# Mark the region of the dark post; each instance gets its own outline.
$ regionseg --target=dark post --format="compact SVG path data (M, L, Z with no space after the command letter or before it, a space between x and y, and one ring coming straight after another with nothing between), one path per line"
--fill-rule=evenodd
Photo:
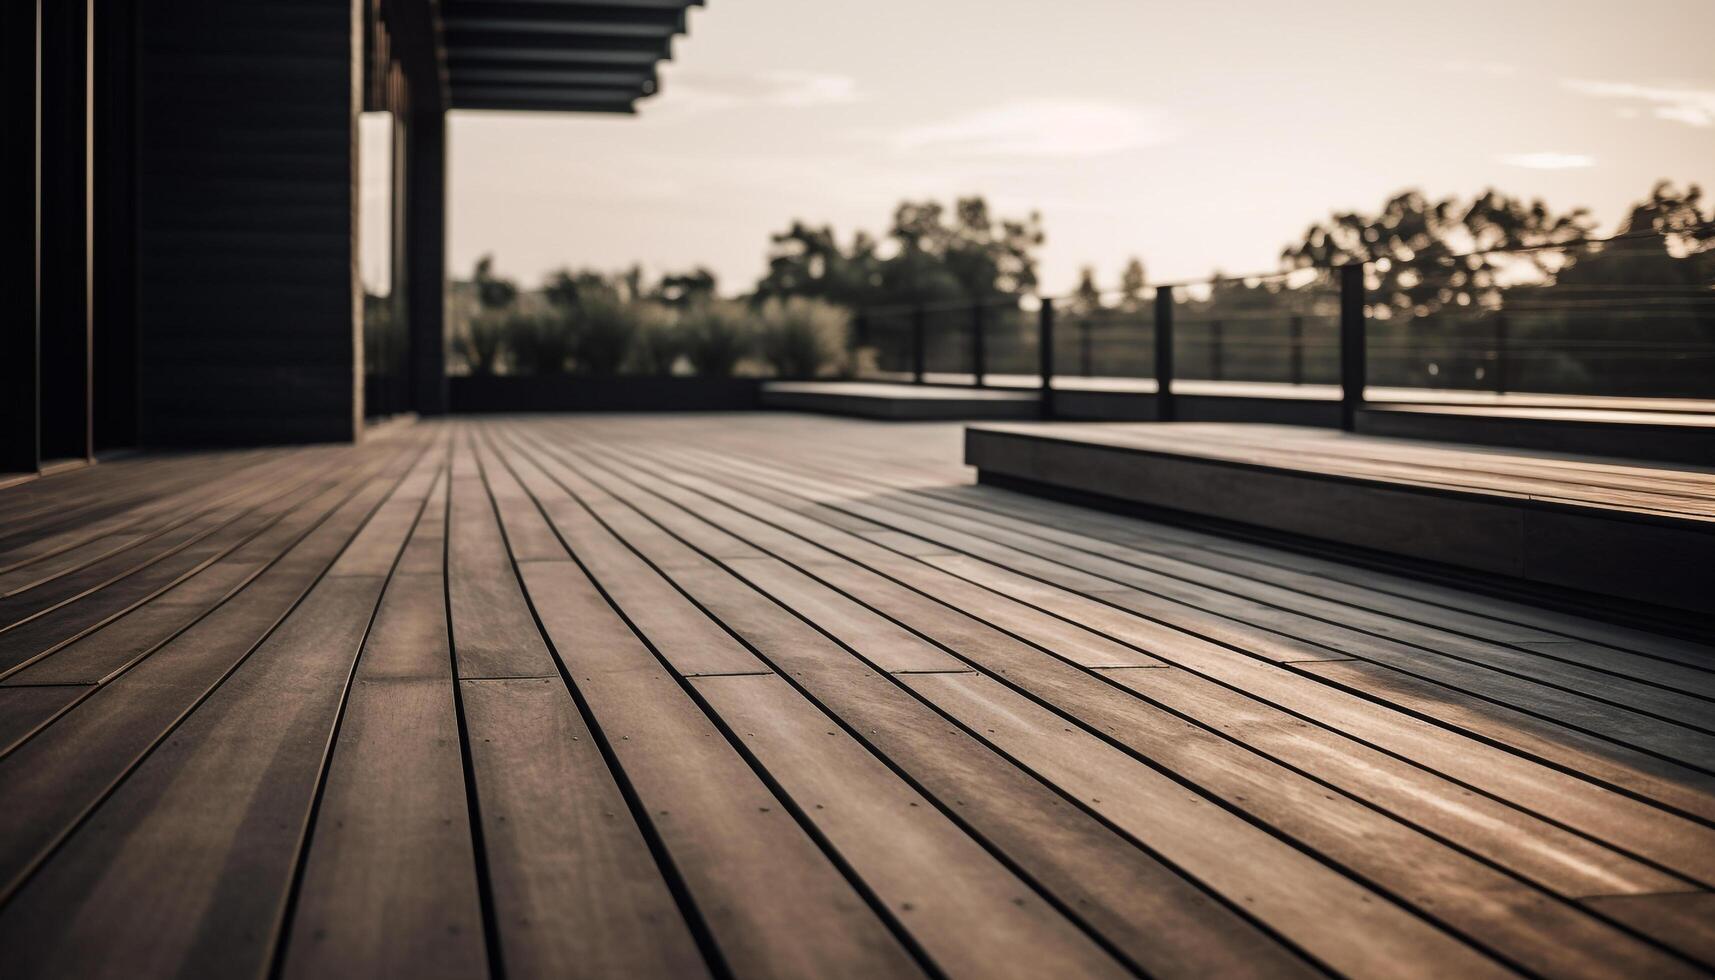
M1173 391L1174 365L1173 320L1173 286L1159 286L1156 293L1155 306L1154 340L1155 348L1154 362L1157 388L1156 397L1157 421L1173 421L1176 416Z
M920 384L924 383L925 367L925 315L922 306L913 306L911 317L912 359L914 383Z
M1505 312L1497 312L1495 327L1494 389L1497 394L1506 392L1510 385L1510 361L1508 319Z
M41 97L41 225L40 428L41 452L45 458L87 458L92 456L92 352L91 338L93 182L91 71L93 56L91 0L60 0L43 6Z
M1363 402L1366 377L1366 327L1364 305L1364 264L1354 263L1339 267L1340 285L1340 371L1342 395L1341 412L1342 428L1347 431L1355 430L1356 415Z
M2 252L12 257L0 269L0 302L6 305L0 318L0 473L34 472L39 466L38 444L40 252L38 197L40 129L38 116L41 0L15 0L0 4L0 116L0 191L5 197L0 209L0 234L7 239Z
M1043 298L1039 309L1038 326L1038 353L1041 389L1040 394L1040 410L1043 418L1053 418L1052 389L1052 381L1055 369L1054 364L1054 338L1055 316L1053 300L1049 298Z
M1089 378L1092 374L1092 349L1091 324L1088 319L1081 319L1078 324L1079 334L1080 364L1080 375Z
M415 108L405 120L405 164L404 223L407 233L405 244L405 283L409 338L411 408L423 416L444 414L449 410L445 364L445 217L446 205L445 122L438 105Z
M1210 322L1210 374L1212 379L1221 380L1224 374L1223 351L1223 322L1217 319Z
M93 336L93 411L94 444L97 451L138 445L140 338L137 331L135 65L137 4L118 0L99 0L95 7L94 112L94 155L95 161L93 267L95 282L91 312Z
M979 387L984 385L986 362L985 339L985 307L980 301L972 306L971 331L972 329L971 342L974 384Z
M1295 385L1300 385L1304 384L1303 359L1304 355L1303 332L1304 324L1302 315L1294 315L1289 319L1290 367L1290 382Z

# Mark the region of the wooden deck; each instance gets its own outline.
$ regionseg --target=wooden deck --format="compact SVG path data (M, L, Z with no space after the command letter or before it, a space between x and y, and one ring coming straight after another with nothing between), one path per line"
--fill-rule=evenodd
M1216 537L975 486L959 461L961 428L749 413L745 415L492 419L406 427L365 445L122 460L0 491L0 975L31 976L1120 976L1693 976L1715 962L1715 652L1690 643Z
M1540 600L1571 591L1580 611L1597 602L1710 635L1711 568L1715 568L1715 468L1642 463L1631 460L1398 439L1300 426L1191 423L977 424L967 428L966 457L984 482L1128 505L1224 522L1223 527L1259 530L1391 558L1494 576L1504 587L1531 589Z

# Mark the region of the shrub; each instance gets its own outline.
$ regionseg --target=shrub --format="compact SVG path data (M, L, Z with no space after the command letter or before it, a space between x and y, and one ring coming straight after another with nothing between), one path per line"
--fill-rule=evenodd
M775 299L765 302L760 311L760 347L762 355L778 376L790 378L814 378L826 372L837 372L844 369L847 350L850 318L846 310L823 301L790 296L783 300Z
M567 317L559 312L524 312L515 310L507 313L502 322L502 332L512 359L512 368L517 374L550 375L564 373L567 359L573 353L574 337Z
M750 313L740 304L731 301L709 300L697 304L682 314L681 328L686 354L696 374L706 377L730 377L736 367L754 348L754 324Z
M633 311L636 321L636 337L634 349L634 359L639 373L658 376L671 375L679 359L685 352L686 344L679 322L670 308L655 302L635 303Z
M599 376L610 376L616 373L625 362L637 337L637 317L630 305L606 294L581 297L572 320L575 325L573 353L578 371Z
M495 373L505 338L504 322L500 316L485 312L470 318L462 332L453 338L452 345L454 352L463 359L472 375L487 376Z

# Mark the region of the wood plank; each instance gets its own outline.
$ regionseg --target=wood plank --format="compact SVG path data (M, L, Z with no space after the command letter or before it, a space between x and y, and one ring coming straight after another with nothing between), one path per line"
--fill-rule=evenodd
M647 637L682 676L752 673L766 669L755 657L596 521L594 517L531 461L507 453L533 497L531 507L538 500L550 516L552 524L615 607Z
M1031 556L953 531L942 531L938 524L915 517L899 517L899 526L957 548L963 548L1015 567L1021 566L1061 587L1091 589L1097 596L1079 597L1054 587L1049 589L998 566L968 558L926 557L924 561L959 573L1008 595L1029 594L1038 605L1047 604L1073 620L1089 623L1113 618L1091 600L1113 602L1165 624L1258 651L1274 650L1273 659L1293 662L1334 659L1312 647L1295 646L1292 638L1269 634L1224 631L1205 614L1181 604L1154 602L1125 590L1111 591L1094 588L1087 573L1036 560ZM1604 734L1690 760L1708 755L1706 737L1680 727L1613 710L1580 695L1538 687L1499 674L1474 672L1467 666L1443 662L1429 654L1371 638L1362 644L1340 644L1340 653L1390 663L1454 686L1483 692L1506 703L1526 704L1548 712L1547 717L1593 726ZM883 513L882 508L837 502L874 518ZM1688 701L1682 711L1694 712L1698 709ZM1120 629L1123 624L1109 624L1108 630Z
M1187 692L1180 704L1197 706L1189 716L1213 719L1219 729L1242 731L1249 746L1265 745L1278 758L1367 798L1499 863L1569 895L1649 891L1683 886L1683 880L1662 874L1510 808L1467 791L1327 730L1315 729L1279 712L1272 715L1258 702L1248 702L1181 670L1160 673L1115 673L1109 676L1126 678L1126 685L1165 705L1164 693ZM1020 652L985 649L978 659L1014 674ZM851 594L867 602L877 602L877 591L854 576ZM938 631L945 616L919 624L923 630ZM817 575L831 575L831 564L810 569ZM1536 842L1530 850L1517 847L1521 838ZM827 527L825 537L838 538L843 532ZM697 509L711 515L718 512L706 506Z
M1003 510L987 510L988 494L961 493L956 497L939 495L920 498L938 511L952 507L1000 526L1117 559L1141 563L1172 576L1250 595L1258 582L1281 587L1270 592L1293 606L1322 597L1319 607L1340 609L1334 615L1343 617L1346 610L1365 611L1466 638L1501 643L1683 691L1708 695L1715 692L1715 673L1542 629L1428 603L1371 588L1359 587L1272 563L1286 553L1250 552L1243 559L1230 555L1220 540L1144 523L1095 523L1057 504L1035 511L1006 500Z
M60 685L0 688L0 756L10 752L21 742L91 690L87 685Z
M909 675L904 681L1001 751L1059 786L1066 793L1223 893L1243 896L1247 909L1337 972L1361 975L1445 975L1450 969L1469 976L1507 975L1509 971L1391 902L1380 901L1367 889L1168 778L982 675ZM1348 941L1353 934L1366 937L1361 945Z
M1081 810L1068 806L1048 787L1026 775L915 700L880 682L881 677L779 606L757 601L750 588L670 537L626 538L720 619L811 691L924 785L938 788L938 797L1058 898L1063 908L1073 908L1135 962L1162 976L1201 976L1212 970L1231 975L1283 976L1304 972L1304 962L1235 913Z
M526 603L486 486L468 442L461 438L455 448L448 519L447 576L457 676L463 678L552 676L556 669Z
M278 627L284 617L296 606L402 474L411 454L397 453L387 479L374 480L242 592L110 684L106 684L40 734L0 761L0 792L9 802L0 809L0 901L11 895L38 864L190 710L199 704Z
M459 681L478 800L502 961L511 976L539 977L585 974L590 976L693 977L709 975L694 938L620 790L562 681L556 678Z
M1585 904L1686 955L1707 966L1715 967L1715 894L1702 892L1645 896L1621 896L1592 898Z
M743 743L887 907L897 910L904 925L945 975L979 977L1037 977L1060 972L1083 977L1124 976L1130 973L999 863L941 812L775 674L699 678L693 681L698 692L731 729L742 734Z
M254 510L238 514L229 521L201 533L173 551L80 596L53 607L0 634L0 676L29 665L165 593L242 549L277 526L315 487L305 487Z
M4 683L97 683L105 681L154 650L242 589L331 515L381 471L390 456L370 453L368 460L352 467L346 478L299 504L278 522L204 568L96 630L70 642L7 678Z
M349 697L314 828L284 956L283 977L321 977L351 972L373 977L478 977L487 975L486 951L451 680L366 677L360 660L359 675ZM379 631L372 638L382 645L394 645L402 635Z
M336 588L315 590L297 612L141 764L0 912L0 944L19 953L12 965L20 976L91 975L121 970L140 975L255 974L267 966L271 951L270 936L291 882L299 844L345 684L383 582L351 578Z
M146 756L22 887L0 916L0 944L17 945L24 934L32 937L22 971L27 974L126 969L149 973L257 972L270 958L277 928L353 669L386 580L379 577L323 578L283 623ZM393 491L416 494L419 509L429 488L403 480ZM191 901L162 902L162 895L191 896ZM406 529L392 542L396 554L404 546Z
M903 588L870 575L871 585L889 590L892 609L913 609L918 615L908 624L922 632L926 623L935 623L944 641L956 650L960 644L1007 643L1015 636L1048 647L1090 666L1146 666L1160 663L1147 655L1077 626L1029 613L1027 607L945 575L912 581L910 571L902 571L899 578L913 588ZM737 511L704 498L687 507L687 512L721 516L723 524L734 527L740 518L782 549L774 553L808 558L806 565L830 583L854 570L852 565L828 562L837 555L824 542L807 551L798 540L773 534L772 529ZM627 496L640 493L658 495L686 506L675 477L664 477L648 489L631 482L623 488ZM967 617L949 611L978 609L1012 635L975 623ZM793 522L795 515L774 510L757 514L777 525ZM861 537L837 532L839 540L861 549L867 544ZM932 661L920 669L962 669L960 664ZM883 562L895 556L871 547L865 555ZM634 472L604 455L604 465L619 473ZM600 470L590 469L584 475L600 481ZM826 622L817 614L807 614L821 626Z
M486 976L488 960L453 678L443 561L426 571L391 575L357 664L304 863L282 964L285 976L315 977L354 970L372 976ZM438 451L401 484L398 492L353 541L326 581L337 584L341 562L357 553L360 568L385 567L383 542L374 554L360 549L380 531L390 535L397 552L396 522L384 519L397 502L419 503L425 519L410 525L405 553L445 547L445 482Z
M1151 671L1143 671L1139 675L1146 676L1151 675ZM1132 671L1125 671L1125 673L1132 673ZM1017 676L1017 672L1016 674L1014 670L1014 676ZM1540 949L1538 949L1538 953L1540 953Z
M689 697L606 604L574 562L531 562L522 567L525 583L554 645L687 887L727 965L738 975L859 976L917 974L920 970L901 944Z

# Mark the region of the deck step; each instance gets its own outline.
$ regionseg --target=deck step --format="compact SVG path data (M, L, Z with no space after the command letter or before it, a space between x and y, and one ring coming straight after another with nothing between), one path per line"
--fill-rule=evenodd
M1715 562L1715 469L1650 465L1621 460L1384 438L1302 427L1189 423L1060 424L972 426L966 430L966 459L987 483L1012 483L1103 498L1529 583L1692 612L1708 609L1707 569Z
M762 402L765 407L881 419L904 420L1030 419L1038 417L1040 398L1034 390L1008 390L952 386L856 382L773 382L763 385Z
M1370 403L1357 413L1357 430L1366 434L1423 439L1452 440L1496 446L1618 456L1634 459L1707 465L1715 464L1715 415L1707 412L1607 407L1590 398L1589 404L1540 405L1448 404L1409 402Z

